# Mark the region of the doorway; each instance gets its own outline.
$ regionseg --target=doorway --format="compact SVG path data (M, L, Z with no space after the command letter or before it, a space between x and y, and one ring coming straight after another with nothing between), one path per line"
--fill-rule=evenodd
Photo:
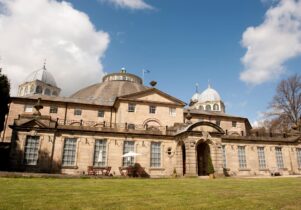
M210 148L208 144L204 142L198 144L196 149L197 151L197 168L198 176L204 176L208 175L208 162L210 154Z
M182 158L183 172L183 177L186 173L186 152L185 145L184 142L181 146L182 152Z

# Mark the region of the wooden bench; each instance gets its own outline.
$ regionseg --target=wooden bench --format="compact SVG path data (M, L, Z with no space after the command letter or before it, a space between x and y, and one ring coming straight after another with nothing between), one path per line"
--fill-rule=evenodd
M102 167L88 166L88 175L95 175L95 176L99 175L108 176L110 175L111 167Z

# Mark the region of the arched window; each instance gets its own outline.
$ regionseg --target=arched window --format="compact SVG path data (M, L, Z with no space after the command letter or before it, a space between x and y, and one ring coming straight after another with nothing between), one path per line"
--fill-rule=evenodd
M214 111L218 111L219 109L219 105L218 104L214 104L213 109Z
M201 105L197 108L200 110L204 110L203 106Z
M53 91L52 95L55 96L57 96L58 95L56 91Z
M51 93L51 92L49 88L46 88L44 92L45 95L49 95L50 97Z
M206 111L211 111L211 106L210 105L206 105Z
M42 87L38 85L36 88L35 94L36 93L37 94L41 94L42 92Z

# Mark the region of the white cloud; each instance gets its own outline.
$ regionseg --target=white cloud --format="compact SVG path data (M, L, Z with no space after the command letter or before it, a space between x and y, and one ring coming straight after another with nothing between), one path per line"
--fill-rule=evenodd
M257 85L276 78L285 71L284 63L290 59L301 54L301 0L281 0L276 6L269 9L266 13L264 22L260 25L256 27L250 27L243 33L242 44L243 47L247 48L247 51L242 60L244 66L244 70L240 75L240 79L245 82L250 84Z
M140 9L153 9L153 7L142 0L100 0L103 1L108 2L114 4L116 6L123 8L128 8L137 10Z
M47 58L47 68L54 76L58 85L62 88L64 95L68 95L81 88L92 83L98 82L103 74L103 68L100 60L104 55L109 43L109 36L106 32L96 30L86 14L73 8L71 4L64 1L48 0L29 0L11 0L0 0L0 55L2 58L1 63L3 67L3 72L8 75L11 82L12 92L15 95L18 84L25 80L26 76L31 72L42 67L44 58Z

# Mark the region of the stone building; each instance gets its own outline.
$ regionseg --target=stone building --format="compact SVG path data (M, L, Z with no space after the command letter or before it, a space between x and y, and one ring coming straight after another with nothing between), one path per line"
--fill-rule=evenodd
M301 174L301 136L299 131L283 134L268 134L262 135L252 132L252 128L247 118L229 115L225 111L225 106L218 92L209 86L204 92L194 94L189 106L184 102L156 88L154 83L149 87L144 85L140 77L123 71L106 75L101 82L81 89L69 97L61 97L53 76L47 71L47 79L43 77L29 81L20 86L20 93L24 93L24 87L28 84L36 84L43 82L43 91L28 91L32 94L22 94L12 98L9 112L5 124L6 128L1 134L1 141L11 143L10 164L11 170L15 170L71 174L88 174L88 168L99 169L105 169L110 168L110 175L122 175L122 170L135 163L139 163L146 173L153 177L177 175L184 176L199 176L208 175L208 166L212 163L216 175L229 175L233 176L252 175L269 175L273 172L278 172L282 174ZM44 94L47 87L56 90L58 94ZM135 155L127 157L122 156L130 152ZM42 75L46 72L44 67Z

